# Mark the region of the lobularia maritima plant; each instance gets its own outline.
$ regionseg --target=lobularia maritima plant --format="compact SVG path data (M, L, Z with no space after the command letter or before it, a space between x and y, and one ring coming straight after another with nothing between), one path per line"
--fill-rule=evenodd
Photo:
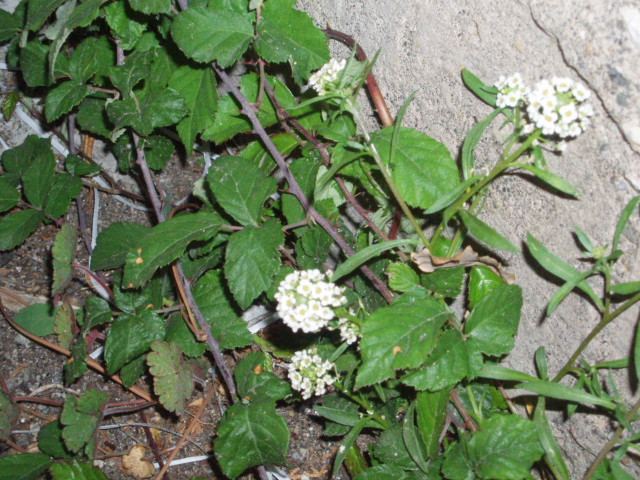
M108 393L92 390L65 398L58 419L39 428L37 452L0 457L0 472L31 480L47 471L55 478L107 478L94 464L102 437L96 434L114 415L151 407L141 400L159 401L163 408L179 416L198 384L214 382L194 376L196 362L212 362L225 387L224 414L212 431L214 459L224 474L234 479L251 469L261 478L273 478L274 466L287 464L290 432L278 408L303 400L325 421L325 435L341 443L332 466L335 475L343 464L353 479L471 479L572 478L546 417L546 397L564 403L571 415L580 403L609 416L618 427L584 478L632 478L621 464L626 453L637 451L637 435L626 436L640 404L628 405L604 371L618 367L640 372L640 346L625 359L592 365L579 358L585 347L606 326L640 299L640 282L613 283L621 235L640 203L636 196L622 213L610 247L596 246L582 229L575 232L593 266L582 273L553 255L531 235L526 246L542 267L565 282L548 304L549 314L574 289L588 295L602 320L554 377L547 370L543 347L535 355L539 378L498 365L513 347L522 309L522 293L505 267L490 255L480 255L469 245L518 252L514 244L479 218L487 189L501 174L520 168L555 190L574 197L578 190L548 169L544 151L561 151L587 128L594 113L586 87L567 78L543 79L531 89L517 73L490 86L465 69L461 80L494 111L471 129L456 160L442 143L401 123L412 96L393 119L371 73L373 65L345 34L328 29L323 32L289 0L66 0L22 0L13 14L0 10L0 41L8 42L7 65L19 71L20 87L4 96L3 115L41 118L67 145L34 135L2 152L0 178L0 250L18 248L43 222L60 228L53 245L53 283L51 304L28 306L14 317L2 306L3 317L18 331L70 358L63 368L67 386L77 382L90 367L119 383L135 397L115 404ZM88 221L82 199L88 194L128 196L127 205L152 208L153 227L122 220L97 231L98 218ZM163 170L171 158L193 154L206 165L187 203L171 198L151 172ZM104 139L122 171L140 181L147 200L125 190L92 160L91 141L77 147L77 137ZM474 150L493 121L500 116L512 129L495 164L486 174L476 169ZM3 380L0 401L0 434L4 440L21 435L11 429L21 416L16 403L37 400L18 396ZM273 336L265 320L250 326L242 315L259 304L295 335ZM361 117L358 93L367 85L383 128L369 133ZM524 409L506 396L500 385L514 386L537 395L536 409ZM85 282L92 289L80 310L73 310L64 294L73 282ZM341 40L355 49L351 59L330 59L327 38ZM587 282L594 275L605 279L602 299ZM367 453L360 450L359 435L367 434ZM75 201L80 227L74 226L71 203ZM458 315L451 306L457 298L465 313ZM561 382L568 374L578 379L573 386ZM78 238L89 260L77 253ZM243 351L239 361L224 352ZM92 239L83 226L93 224Z

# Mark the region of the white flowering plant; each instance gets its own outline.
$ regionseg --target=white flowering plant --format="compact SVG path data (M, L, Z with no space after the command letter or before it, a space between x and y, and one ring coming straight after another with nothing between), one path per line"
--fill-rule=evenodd
M294 465L299 456L289 454L290 426L306 414L323 418L335 475L344 463L353 480L442 478L450 479L572 478L546 414L546 397L565 404L570 415L581 403L607 416L617 430L595 459L585 478L625 479L623 455L640 449L637 435L625 436L640 407L622 396L603 370L640 364L638 347L625 361L591 364L581 356L592 338L640 300L640 282L615 282L623 232L640 205L640 196L631 200L621 215L610 247L597 245L583 230L575 231L589 267L581 271L554 256L531 235L526 239L532 258L565 283L549 302L549 314L576 288L596 307L601 322L555 375L549 374L543 349L535 357L539 378L498 364L513 349L523 306L523 293L495 250L519 254L515 233L499 233L481 219L487 193L496 179L511 172L527 173L563 195L576 196L578 189L552 171L552 162L571 141L577 148L595 116L586 84L559 75L529 87L518 73L488 85L465 69L461 79L492 111L472 128L456 156L440 141L402 123L412 97L392 115L372 73L374 65L345 33L320 29L289 0L176 1L22 0L14 13L0 10L0 42L8 42L7 66L17 77L3 96L2 112L7 121L16 116L35 128L21 145L3 138L0 165L0 251L19 249L39 226L56 232L51 251L51 302L28 306L15 315L0 301L0 312L15 330L64 357L64 383L77 389L89 368L106 378L100 389L44 399L51 386L35 386L26 397L20 372L0 378L0 439L14 450L0 458L0 477L105 478L95 462L111 462L112 442L123 442L116 451L129 451L128 436L108 436L123 424L111 424L97 436L99 426L113 417L149 410L151 420L170 412L185 432L209 428L200 418L206 409L214 451L209 458L227 478L253 473L263 480L275 476L273 465ZM474 149L498 117L511 128L493 166L478 168ZM103 138L121 171L141 187L130 192L93 159L93 138ZM504 384L538 395L536 408L505 396ZM328 40L340 40L354 51L348 59L331 58ZM362 115L363 87L367 89L381 128ZM150 447L165 473L175 456L157 448L149 433ZM21 273L20 255L9 255L8 278ZM118 221L105 227L99 206L107 203ZM59 139L46 138L34 118L46 120ZM572 387L559 383L569 375L579 379ZM18 403L33 403L41 412L18 408ZM62 407L56 422L40 423L55 415L53 407ZM142 458L146 474L153 475L154 465ZM30 430L15 430L14 425L29 420ZM195 186L186 198L182 188L191 181ZM150 213L130 215L130 208ZM121 461L125 469L134 453Z

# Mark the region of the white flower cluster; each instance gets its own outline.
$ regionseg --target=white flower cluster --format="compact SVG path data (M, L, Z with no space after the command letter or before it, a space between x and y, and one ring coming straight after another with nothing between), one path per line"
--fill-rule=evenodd
M343 289L330 282L326 282L326 276L318 270L291 272L281 283L274 298L278 301L277 310L286 325L296 332L300 330L305 333L317 332L326 326L335 316L334 309L346 304L347 300L343 293Z
M346 67L346 60L344 59L338 61L332 58L332 59L312 75L309 80L309 86L313 88L320 95L326 95L330 90L329 85L336 81L340 72Z
M524 123L523 134L531 134L536 128L541 130L544 136L556 136L562 139L579 136L590 123L590 118L594 113L592 105L585 102L592 94L581 82L575 82L569 78L554 77L550 80L545 79L537 83L532 90L525 86L519 73L515 73L510 78L501 77L495 85L499 91L497 96L496 105L501 108L506 107L516 107L521 104L526 111L529 122Z
M346 343L350 345L358 341L361 336L360 327L359 325L350 319L345 317L341 317L343 318L339 318L336 326L329 326L329 330L334 330L339 329L340 333L341 340ZM350 315L356 315L351 309L349 312Z
M313 348L296 352L293 357L289 369L288 377L291 382L292 388L301 392L303 399L308 399L313 395L322 395L326 393L326 387L333 384L336 379L329 373L335 366L334 364L321 358L317 353L317 348Z

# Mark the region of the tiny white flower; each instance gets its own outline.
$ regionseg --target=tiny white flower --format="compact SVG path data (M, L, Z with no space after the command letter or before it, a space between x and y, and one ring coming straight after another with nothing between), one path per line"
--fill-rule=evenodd
M578 112L574 103L571 103L564 105L558 109L558 112L562 121L568 124L569 123L578 118Z
M572 79L568 78L558 77L553 77L551 82L555 87L557 91L562 93L567 92L571 89L574 83Z
M571 91L573 96L578 102L582 102L589 98L591 94L590 90L585 87L582 83L578 82L573 87Z

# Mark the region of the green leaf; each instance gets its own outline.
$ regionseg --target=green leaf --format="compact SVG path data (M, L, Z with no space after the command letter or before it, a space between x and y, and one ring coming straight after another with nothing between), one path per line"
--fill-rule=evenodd
M7 11L0 9L0 43L3 43L12 39L16 34L22 26L18 20L15 15L12 14Z
M188 112L186 117L181 120L177 127L178 133L189 155L192 151L196 136L204 130L208 124L212 123L216 112L218 99L216 78L210 68L196 68L186 65L176 70L169 81L169 86L177 91L185 100L185 104Z
M68 174L56 174L52 185L47 196L44 208L45 213L52 217L57 218L65 214L68 210L72 199L78 196L82 190L82 182L80 178L76 176Z
M548 304L546 311L546 315L550 316L571 291L573 291L579 283L584 281L590 276L594 274L594 270L590 270L569 280L562 285L554 294Z
M416 422L425 443L427 455L432 458L438 454L440 446L440 437L447 419L447 408L450 390L446 389L435 393L419 392L416 397L415 405L417 417Z
M393 164L389 165L394 127L387 127L372 135L372 142L376 147L383 160L387 165L402 197L411 206L427 209L441 197L446 195L459 186L459 175L456 163L447 149L443 144L428 136L416 130L400 126L396 151L393 157Z
M23 175L27 169L33 162L37 160L45 164L52 158L55 166L55 158L51 151L50 140L41 138L36 135L28 135L21 145L4 151L0 157L2 165L7 172Z
M503 367L499 365L490 363L483 364L483 366L478 376L484 378L499 380L525 382L538 380L537 378L525 373Z
M391 479L398 480L418 480L411 473L406 471L399 467L391 464L380 464L371 467L362 473L353 478L353 480L387 480Z
M173 343L168 343L160 341L155 341L151 346L152 351L147 356L147 362L150 372L154 378L154 392L159 396L160 402L166 409L172 412L180 413L184 410L185 402L190 396L194 387L194 383L192 377L192 371L185 365L180 347Z
M401 467L404 469L413 470L417 469L417 465L412 458L407 448L403 439L403 428L401 424L396 424L389 428L384 430L375 444L371 446L371 451L374 458L380 462Z
M531 254L542 267L546 270L564 280L569 281L581 274L572 266L550 252L534 237L531 234L527 234L527 246ZM591 299L600 309L604 308L601 300L586 281L577 283L577 287L587 294Z
M60 294L70 281L73 273L71 264L74 256L77 238L75 229L65 222L56 236L52 250L53 262L53 278L52 295Z
M141 289L132 289L127 286L122 284L120 271L115 273L113 284L114 302L117 308L128 313L136 313L151 309L161 308L163 304L163 284L167 276L164 274L153 277L147 285Z
M13 425L13 423L18 419L19 409L3 391L0 391L0 440L5 441L10 438Z
M469 273L469 308L473 309L480 301L483 298L496 288L505 283L499 275L489 268L485 266L474 266Z
M203 7L196 7L182 12L174 19L171 30L173 38L181 50L189 57L199 62L208 63L216 60L222 68L230 67L247 49L253 37L253 26L246 16L228 10L216 9L210 9Z
M3 177L0 177L0 212L2 212L10 210L17 205L20 199L20 194L13 184L12 184Z
M426 216L440 211L448 207L472 186L482 178L480 175L474 175L466 180L465 182L460 184L455 188L451 190L446 194L438 198L428 209L423 212Z
M421 275L421 282L424 287L436 296L446 298L456 298L461 294L465 275L465 267L460 266L456 267L438 269L431 273Z
M238 393L243 399L248 400L252 402L269 399L275 401L281 400L288 396L292 393L290 385L288 381L278 378L272 372L273 368L271 359L267 354L260 352L251 352L237 365L234 372Z
M45 108L46 118L48 122L53 122L63 115L68 113L84 99L90 92L88 86L78 81L70 80L62 83L58 86L50 91L47 96Z
M465 327L465 333L468 337L467 341L472 343L475 348L488 355L497 356L509 353L514 345L514 339L519 323L523 301L521 287L514 285L503 285L498 287L483 298L473 310L467 320Z
M72 458L73 456L65 446L62 435L63 429L62 423L58 419L48 423L41 427L38 433L38 448L45 454L55 458Z
M616 403L605 398L601 398L577 388L567 386L549 381L537 380L527 381L516 385L515 388L520 388L547 397L554 398L571 402L580 403L588 405L597 405L613 411L617 408Z
M496 107L497 88L492 86L485 85L481 80L468 70L464 69L462 71L462 77L465 84L473 93L486 103L493 107Z
M331 281L334 282L347 275L370 260L378 256L385 251L405 245L415 245L416 241L412 239L398 239L368 246L362 249L338 266L332 276Z
M409 266L403 263L393 263L386 268L386 273L389 278L389 287L400 292L406 292L420 285L420 280L418 274Z
M47 140L46 145L41 144L43 148L38 150L28 166L22 171L22 181L25 195L29 203L37 207L44 207L45 201L54 182L56 161Z
M99 325L105 324L111 320L112 314L110 307L107 301L99 297L89 297L84 304L84 319L82 325L84 332L87 332Z
M613 252L618 249L619 243L621 236L625 229L631 216L637 208L640 201L640 196L635 196L637 197L632 198L629 202L625 207L617 223L612 245L611 251Z
M199 357L203 355L207 349L207 345L203 342L197 340L185 321L180 312L176 312L168 318L166 327L167 333L165 340L170 343L174 343L179 346L184 354L190 357Z
M74 322L72 308L70 304L65 302L58 308L56 312L54 330L58 339L58 343L62 348L67 349L70 347L74 338L73 326Z
M91 260L91 269L96 271L117 268L123 265L127 254L131 249L136 247L139 241L149 233L151 229L145 226L130 222L115 222L100 232Z
M503 250L519 253L520 251L513 243L496 231L490 226L473 215L464 210L460 210L458 214L460 218L465 225L472 236L481 242L489 246Z
M71 452L78 452L86 446L85 451L91 459L95 445L95 433L103 416L102 409L109 399L108 394L91 389L83 395L79 397L67 395L60 420L64 426L62 435L66 446Z
M101 6L107 0L82 0L72 11L64 27L67 30L72 31L82 27L88 27L98 16L99 10Z
M123 283L128 288L135 288L144 285L159 268L165 266L179 257L190 243L194 241L203 241L213 237L218 231L221 223L218 215L203 211L195 214L189 214L177 216L155 226L141 239L136 242L137 246L126 255Z
M280 465L284 463L289 444L290 434L286 423L282 417L276 412L274 402L269 400L253 402L246 406L238 402L226 411L218 427L218 436L214 442L214 449L215 455L224 473L231 478L235 478L241 475L248 468L259 465Z
M471 128L464 140L461 152L461 165L464 179L468 181L471 180L475 165L475 159L474 152L484 133L499 113L501 113L502 109L496 109L490 114Z
M108 480L107 476L100 470L89 463L81 463L76 460L70 462L56 463L51 466L50 470L53 476L53 480Z
M334 460L332 472L338 472L343 462L351 450L361 432L371 421L371 417L364 417L354 427L350 429L348 433L344 436Z
M402 436L405 445L411 457L415 463L423 472L428 473L428 456L425 443L420 431L414 422L416 403L411 403L403 420L402 431Z
M125 51L133 48L146 30L146 25L142 16L130 9L126 2L110 2L104 9L106 22L109 26L114 37L120 40L120 45Z
M20 50L20 67L25 83L30 87L38 87L50 85L48 67L48 47L36 39L27 43L27 45Z
M38 226L44 217L43 212L36 210L24 210L19 212L7 214L0 221L0 251L10 250L24 242L28 237Z
M128 2L132 9L139 11L145 14L160 14L164 13L167 14L171 12L172 4L172 0L130 0Z
M15 315L14 319L17 324L31 333L38 336L43 337L54 333L55 317L56 310L50 304L33 304L22 309Z
M9 121L11 118L19 102L21 95L17 89L6 94L2 102L1 110L5 121ZM1 26L1 20L0 23Z
M36 480L50 466L53 461L49 456L38 453L21 454L9 455L0 458L0 480Z
M69 386L84 375L88 371L87 360L87 345L83 336L77 336L75 341L71 349L71 359L64 364L64 377L65 385Z
M262 18L257 28L257 37L255 41L255 48L257 53L268 62L280 63L289 61L295 81L299 84L305 83L312 71L317 69L329 61L330 55L326 37L322 31L314 25L308 14L294 9L290 0L269 0L261 11Z
M231 292L241 308L245 309L249 307L254 300L271 286L274 276L277 272L280 265L280 255L278 249L284 243L284 236L279 223L272 219L259 227L246 227L242 230L231 235L226 252L226 259L224 270Z
M576 198L579 197L579 193L577 189L567 181L555 174L549 171L532 165L524 164L518 164L519 167L531 172L538 178L553 188L561 192Z
M146 352L155 340L163 339L165 335L165 324L161 317L149 310L145 310L136 315L125 313L119 316L111 325L105 345L104 355L107 366L107 370L110 375L116 372L127 363Z
M632 295L640 291L640 281L636 281L634 282L625 282L614 285L610 288L610 292L617 295L621 295L625 296Z
M63 0L32 0L27 3L27 17L26 28L31 31L35 31L41 28L49 17L55 10L59 6L65 1Z
M211 325L211 333L219 342L222 349L232 349L247 346L252 342L252 337L245 322L238 313L231 300L227 285L222 276L222 272L215 270L210 270L201 278L193 289L193 295L196 302L208 324Z
M393 377L396 369L415 368L423 364L429 353L436 347L439 329L451 315L443 305L433 297L413 298L409 294L405 294L390 305L379 309L372 314L364 324L363 335L360 345L363 362L356 379L355 388L380 382Z
M291 163L289 167L292 175L297 180L300 187L305 196L313 203L315 189L318 172L320 167L320 163L315 155L307 154L302 158L300 158ZM293 193L282 196L282 210L289 224L300 222L306 219L307 213L297 197Z
M545 462L549 467L556 478L560 480L570 480L571 478L568 468L564 459L564 455L557 442L546 415L546 401L545 397L538 397L534 413L533 420L537 428L538 437L545 452Z
M111 132L114 127L110 122L106 113L104 100L88 97L81 103L77 113L77 120L80 127L84 130L89 132L106 138L110 138ZM111 5L119 4L121 2L116 2Z
M147 372L146 356L142 355L123 366L120 370L119 375L125 387L128 388L132 386Z
M277 182L273 177L268 177L258 168L242 157L223 155L217 159L211 168L207 178L212 191L217 200L227 213L244 226L258 226L263 204L266 198L276 191Z
M66 157L65 162L65 167L69 173L75 176L93 176L101 173L103 169L98 165L87 162L81 159L78 155L71 154Z

